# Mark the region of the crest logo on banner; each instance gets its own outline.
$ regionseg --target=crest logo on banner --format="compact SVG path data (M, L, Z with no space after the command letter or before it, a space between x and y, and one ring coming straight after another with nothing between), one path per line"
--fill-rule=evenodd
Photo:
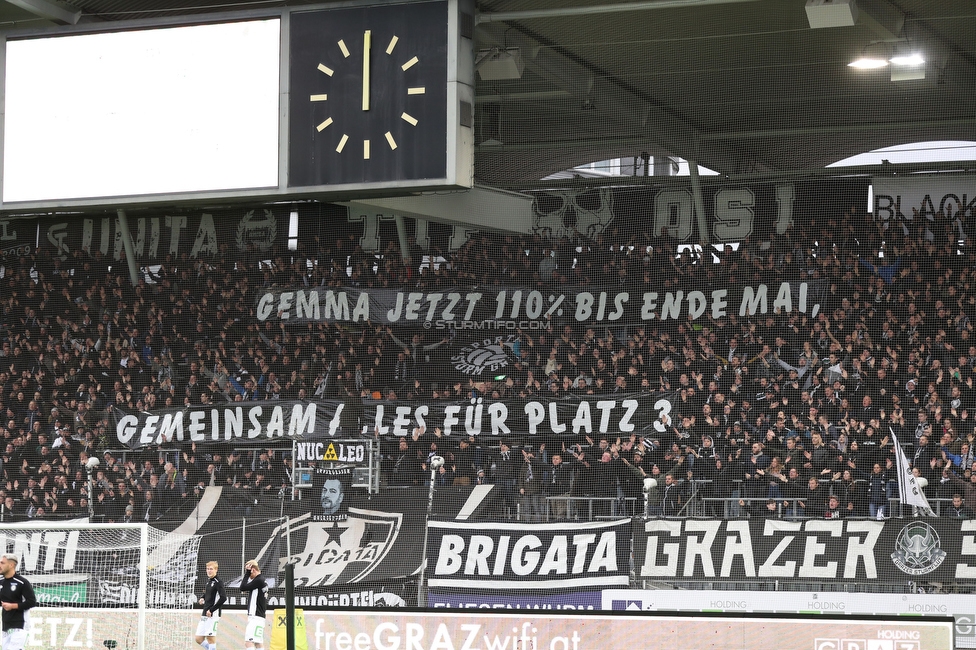
M281 558L282 565L294 561L295 586L299 588L319 587L336 584L346 584L364 581L384 560L394 546L403 526L403 514L362 510L350 507L348 518L343 521L315 521L313 516L307 515L292 522L291 533L299 544L302 534L306 537L303 547L291 556Z
M509 365L509 358L504 346L511 344L516 339L516 335L507 335L487 338L469 343L462 347L451 358L451 362L457 371L470 376L478 376L485 372L494 372Z
M591 238L603 232L614 219L614 194L612 189L604 188L579 191L565 191L545 193L537 196L533 204L535 219L534 231L538 234L555 239L565 236L572 237L577 232Z
M277 238L277 218L270 210L264 209L264 218L256 219L253 210L247 212L238 224L236 235L236 245L239 250L244 251L248 250L248 244L252 244L257 251L263 252L271 249Z
M941 549L941 540L935 529L927 523L920 521L916 521L904 527L899 533L895 542L895 552L891 554L891 559L897 567L907 574L918 576L930 573L939 567L946 558L947 553Z

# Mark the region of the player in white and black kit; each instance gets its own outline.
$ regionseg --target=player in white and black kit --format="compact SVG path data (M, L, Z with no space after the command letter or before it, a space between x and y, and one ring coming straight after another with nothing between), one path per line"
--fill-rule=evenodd
M245 642L245 648L263 648L264 633L268 586L266 581L262 575L257 560L250 560L244 564L244 573L240 589L247 594L247 602L248 620L244 638Z
M28 631L27 612L37 604L34 591L30 582L17 573L18 556L14 554L5 554L0 557L0 606L2 606L2 633L0 647L4 650L23 650L26 644Z
M195 641L206 650L216 650L216 629L221 613L221 608L226 600L225 588L221 580L217 577L218 565L217 561L210 561L205 565L208 579L205 589L204 597L198 601L202 606L202 614L196 630Z

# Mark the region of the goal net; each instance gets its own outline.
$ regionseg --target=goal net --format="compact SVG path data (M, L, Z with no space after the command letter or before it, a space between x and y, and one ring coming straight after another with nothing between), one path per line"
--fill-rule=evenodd
M188 648L190 631L174 634L176 611L193 607L200 536L157 530L145 524L96 524L81 522L46 525L38 522L5 525L0 531L0 550L18 555L18 571L33 584L40 606L32 613L31 639L43 647L89 647L125 650L143 650L149 648ZM68 608L56 618L47 617L48 608Z

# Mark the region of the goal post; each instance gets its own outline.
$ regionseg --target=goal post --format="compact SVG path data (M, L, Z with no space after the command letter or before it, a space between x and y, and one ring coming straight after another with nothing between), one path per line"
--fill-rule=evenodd
M150 648L186 648L174 632L185 635L191 631L173 630L173 611L194 608L200 536L157 530L146 524L96 524L81 520L72 522L28 522L4 525L0 530L0 552L18 556L18 569L33 585L41 608L46 606L81 610L74 620L85 621L82 637L88 636L87 646L99 648L111 640L118 649L143 650ZM49 636L72 633L68 625L62 625L63 630L52 629ZM42 608L35 615L43 615Z

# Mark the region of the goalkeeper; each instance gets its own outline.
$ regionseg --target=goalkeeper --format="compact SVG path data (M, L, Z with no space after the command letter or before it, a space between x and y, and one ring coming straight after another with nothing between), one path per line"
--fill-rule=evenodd
M216 650L216 629L221 613L221 608L227 599L223 582L217 576L218 564L215 560L206 563L206 571L208 578L204 595L199 601L202 606L201 618L197 626L195 640L200 645L206 650Z
M37 604L35 594L30 582L17 573L18 556L14 554L5 554L0 557L0 605L2 605L2 633L0 647L4 650L24 650L27 640L28 622L27 618L29 610Z

